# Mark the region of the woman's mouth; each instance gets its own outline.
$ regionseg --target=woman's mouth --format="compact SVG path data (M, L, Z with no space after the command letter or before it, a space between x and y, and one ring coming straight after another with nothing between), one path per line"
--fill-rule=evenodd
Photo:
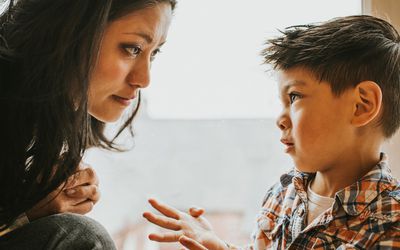
M129 106L132 102L135 97L129 98L125 98L120 96L112 95L112 98L120 104L124 106Z

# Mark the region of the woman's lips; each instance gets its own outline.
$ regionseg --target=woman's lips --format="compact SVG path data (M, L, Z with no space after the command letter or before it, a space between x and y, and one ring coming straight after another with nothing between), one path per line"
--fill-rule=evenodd
M129 106L132 102L132 101L135 97L130 98L126 98L114 95L111 97L116 101L124 106Z

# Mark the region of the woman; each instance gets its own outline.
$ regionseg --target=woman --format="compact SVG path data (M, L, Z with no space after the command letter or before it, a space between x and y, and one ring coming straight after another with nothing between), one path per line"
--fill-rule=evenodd
M140 102L139 89L147 87L150 80L149 72L152 61L165 41L176 0L110 0L106 1L92 0L82 1L60 0L20 0L14 5L12 0L9 7L0 18L0 109L3 116L0 129L0 231L6 232L0 239L0 249L114 249L111 238L99 224L88 218L72 214L47 215L52 214L45 209L57 194L64 195L63 190L78 186L91 186L93 193L97 193L96 182L93 171L83 170L79 166L85 150L90 147L99 147L112 150L120 150L113 141L125 128L129 128L139 105L112 140L108 139L104 134L105 123L117 120L133 101ZM90 210L98 195L89 196L74 202L83 210ZM32 214L34 220L14 230L25 218L23 213ZM74 179L74 173L82 177Z

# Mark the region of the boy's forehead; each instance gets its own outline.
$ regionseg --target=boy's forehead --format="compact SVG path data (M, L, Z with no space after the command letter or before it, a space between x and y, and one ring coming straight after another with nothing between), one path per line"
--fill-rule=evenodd
M310 78L313 76L308 72L303 70L297 69L291 69L289 70L279 70L277 73L277 79L279 87L281 91L286 89L292 86L305 86L309 85L306 83L310 82Z

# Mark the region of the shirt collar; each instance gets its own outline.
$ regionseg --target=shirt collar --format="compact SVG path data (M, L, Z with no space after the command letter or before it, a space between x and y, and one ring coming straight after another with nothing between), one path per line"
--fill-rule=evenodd
M395 179L394 179L388 166L388 157L385 153L381 153L380 162L358 181L347 187L337 192L335 197L335 201L333 206L333 210L337 210L341 205L346 213L353 216L358 215L381 193L386 190L392 191L398 184ZM296 169L293 169L280 177L281 186L286 187L293 182L297 195L305 202L307 201L306 188L310 180L314 178L315 174L301 172Z
M282 187L286 187L290 184L293 184L296 191L296 194L304 201L302 202L307 202L307 188L309 181L313 179L315 175L315 173L307 173L299 171L295 168L293 169L287 173L281 176L280 181Z
M353 216L359 215L375 198L385 190L389 189L390 191L396 187L396 182L392 175L390 170L388 166L388 159L387 154L381 153L381 158L379 163L373 168L363 177L358 181L336 193L336 201L334 205L334 211L341 205L347 214Z

